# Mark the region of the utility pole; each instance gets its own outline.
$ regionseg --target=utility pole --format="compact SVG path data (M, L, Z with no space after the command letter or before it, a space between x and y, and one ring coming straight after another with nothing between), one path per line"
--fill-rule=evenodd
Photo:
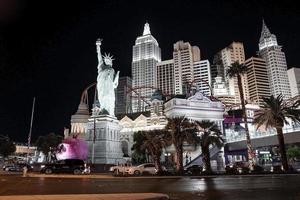
M94 160L95 148L96 132L96 116L94 116L94 126L93 137L92 152L92 164L94 164Z
M35 103L35 96L33 99L32 111L31 116L30 128L28 136L28 140L27 155L27 162L29 162L29 152L31 141L32 130L33 120L34 113Z
M94 116L94 120L93 123L94 121L93 127L94 125L93 136L92 151L92 164L95 164L94 158L95 156L95 148L96 132L96 116L98 115L96 111L97 110L93 111L92 116L93 118ZM97 90L97 84L95 88L94 98L93 109L96 109L96 105L97 93L98 95ZM100 42L101 44L101 39Z

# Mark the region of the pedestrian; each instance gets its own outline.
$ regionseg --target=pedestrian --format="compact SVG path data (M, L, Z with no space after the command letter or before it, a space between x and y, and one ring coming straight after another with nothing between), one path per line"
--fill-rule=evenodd
M23 177L27 177L27 173L28 169L26 165L23 167Z
M188 163L188 154L186 152L186 166Z

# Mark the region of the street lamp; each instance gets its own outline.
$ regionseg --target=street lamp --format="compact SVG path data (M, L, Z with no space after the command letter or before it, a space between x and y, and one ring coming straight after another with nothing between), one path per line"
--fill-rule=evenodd
M96 116L94 116L94 118L93 122L94 120L93 127L94 125L93 136L92 151L92 162L94 165L94 161L95 147L96 133Z

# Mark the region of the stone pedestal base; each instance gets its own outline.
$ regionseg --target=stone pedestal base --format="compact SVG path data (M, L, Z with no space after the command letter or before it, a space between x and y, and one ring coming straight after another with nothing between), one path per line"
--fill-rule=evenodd
M123 158L123 154L121 148L120 136L120 132L121 126L120 128L119 122L116 118L108 115L101 115L94 117L90 118L87 124L87 133L85 139L87 141L89 150L88 158L88 162L96 164L116 164L124 162ZM94 150L94 156L92 155Z

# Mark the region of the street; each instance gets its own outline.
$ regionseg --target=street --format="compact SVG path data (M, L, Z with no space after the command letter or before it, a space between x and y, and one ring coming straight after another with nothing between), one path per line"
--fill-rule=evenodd
M57 194L89 194L122 193L140 193L155 192L168 194L171 199L194 199L217 200L237 200L248 199L265 200L269 199L276 200L291 200L300 199L300 175L294 175L258 176L228 176L204 178L195 177L169 178L162 177L130 178L107 178L103 179L79 178L24 178L19 175L0 175L0 195L12 195Z

